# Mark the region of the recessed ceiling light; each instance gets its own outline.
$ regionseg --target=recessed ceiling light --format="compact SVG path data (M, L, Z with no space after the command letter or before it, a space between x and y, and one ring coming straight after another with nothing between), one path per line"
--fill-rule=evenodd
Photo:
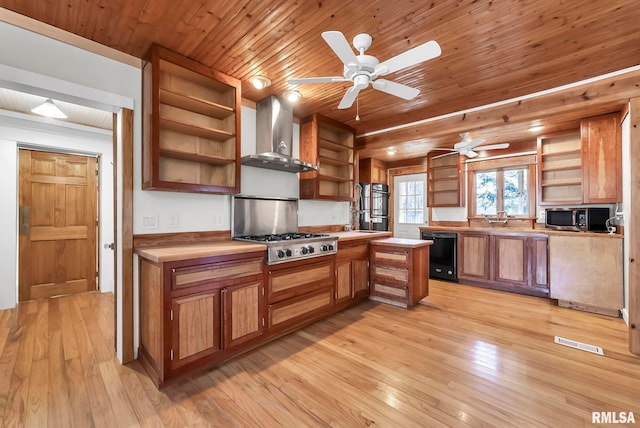
M271 84L271 80L266 77L258 75L257 75L250 78L251 83L256 89L260 90L265 88Z
M298 91L294 90L288 90L283 92L283 95L289 102L294 103L298 101L302 98L302 94Z
M544 127L543 125L534 125L530 127L527 129L531 132L536 132L540 131L545 128Z
M394 148L392 147L389 147L386 151L387 154L389 155L393 155L398 151Z
M55 118L60 119L66 119L67 115L62 112L54 103L52 99L47 99L45 102L31 109L31 112L47 117Z

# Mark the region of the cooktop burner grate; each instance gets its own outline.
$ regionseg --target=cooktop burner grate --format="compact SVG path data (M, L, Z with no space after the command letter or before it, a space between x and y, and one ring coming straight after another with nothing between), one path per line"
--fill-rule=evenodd
M295 233L274 234L258 235L249 235L239 236L236 238L247 240L257 241L262 242L272 242L292 240L305 239L323 237L330 236L326 234L300 233Z

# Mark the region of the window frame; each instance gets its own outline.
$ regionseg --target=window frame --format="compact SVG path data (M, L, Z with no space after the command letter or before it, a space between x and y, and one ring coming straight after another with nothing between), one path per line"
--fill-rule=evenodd
M508 158L495 160L468 162L467 166L468 174L468 218L485 218L477 213L476 204L476 174L479 173L497 171L496 178L497 194L496 207L497 211L504 211L504 170L526 169L528 173L527 179L528 183L528 195L527 199L528 211L527 215L517 215L512 217L519 219L536 219L536 171L535 156L522 156L521 159L515 158Z

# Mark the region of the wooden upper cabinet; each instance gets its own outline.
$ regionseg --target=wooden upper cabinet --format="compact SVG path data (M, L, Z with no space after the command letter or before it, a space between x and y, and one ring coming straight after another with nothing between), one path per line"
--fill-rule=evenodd
M143 69L143 189L229 194L238 193L240 188L240 108L241 96L239 80L223 74L154 44L145 58Z
M615 113L585 119L581 121L582 157L583 177L583 203L613 203L622 201L622 158L619 113Z
M385 162L377 159L368 158L366 159L361 159L359 163L359 181L367 183L376 183L387 184L387 166Z
M613 203L622 201L621 153L620 118L617 113L582 119L581 129L567 132L538 137L538 201L540 205L560 205L590 203Z
M437 157L438 155L436 153L427 155L427 168L428 172L427 185L427 207L463 207L465 204L464 177L462 165L462 157L456 154L452 155Z
M315 114L301 120L301 139L300 156L302 160L319 166L319 170L300 173L300 199L318 199L342 201L351 201L354 197L355 172L354 163L354 150L355 130L334 120Z
M537 142L538 162L538 199L540 205L549 205L576 204L582 202L582 183L583 175L581 153L582 155L580 132L574 131L554 134L539 137Z

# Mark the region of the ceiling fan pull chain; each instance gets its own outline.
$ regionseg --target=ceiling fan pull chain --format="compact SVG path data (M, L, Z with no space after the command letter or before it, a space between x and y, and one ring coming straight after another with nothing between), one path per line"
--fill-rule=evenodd
M356 96L356 115L355 119L356 121L360 121L359 112L359 96L360 95Z

